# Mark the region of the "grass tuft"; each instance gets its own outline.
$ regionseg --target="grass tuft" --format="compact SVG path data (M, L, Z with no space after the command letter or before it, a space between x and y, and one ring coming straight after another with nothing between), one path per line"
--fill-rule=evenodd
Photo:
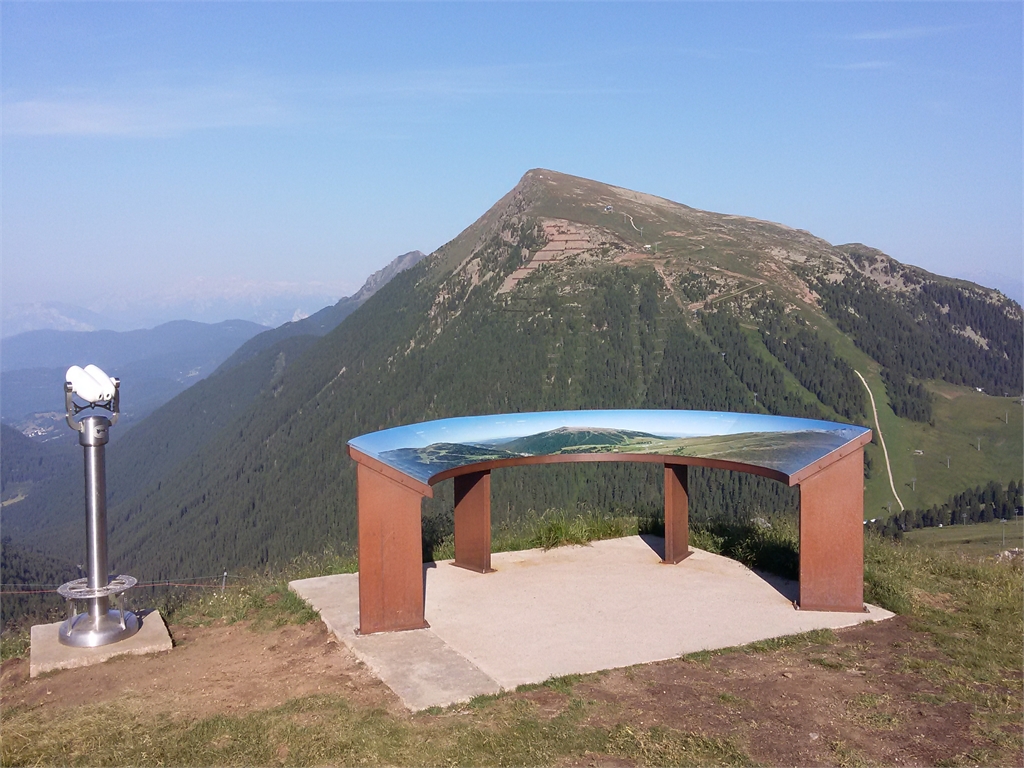
M197 596L178 593L165 596L158 606L167 621L193 626L203 626L218 622L235 623L241 621L250 621L253 630L273 629L288 624L301 624L316 621L320 617L308 604L288 588L289 581L339 573L353 573L357 571L357 562L354 555L340 554L329 548L320 555L302 554L282 567L244 576L223 590L213 590Z
M690 765L694 766L713 765L751 765L750 759L730 741L697 733L686 733L663 727L644 729L619 724L610 735L608 751L642 765Z
M692 526L690 541L694 547L737 560L752 569L775 574L790 579L797 579L799 574L799 538L795 523L787 518L759 519L746 522L711 521L697 523Z
M28 655L30 648L30 629L26 626L16 627L18 628L5 629L0 635L0 663L11 658L20 658Z

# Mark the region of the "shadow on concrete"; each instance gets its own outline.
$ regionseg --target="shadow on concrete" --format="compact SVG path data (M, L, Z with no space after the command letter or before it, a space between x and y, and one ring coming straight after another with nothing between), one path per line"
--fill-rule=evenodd
M433 561L428 561L423 563L423 569L422 573L423 583L423 603L424 611L426 610L427 596L428 570L437 568L437 563Z
M798 600L799 594L799 583L781 576L761 571L751 571L764 581L786 599L794 602Z
M651 534L640 534L640 539L657 555L660 560L664 560L665 544L664 537Z
M792 601L798 600L799 594L799 582L765 571L751 569L753 572L787 600ZM664 560L665 542L663 537L652 534L640 534L639 538L659 559Z

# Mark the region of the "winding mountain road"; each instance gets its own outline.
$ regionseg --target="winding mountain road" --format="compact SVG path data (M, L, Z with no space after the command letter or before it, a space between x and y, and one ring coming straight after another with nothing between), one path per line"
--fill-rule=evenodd
M882 432L880 428L875 401L873 394L865 379L860 372L855 370L855 372L862 382L869 395L874 417L875 426L883 451L891 489L894 497L900 506L900 510L904 512L905 508L895 489L888 453Z

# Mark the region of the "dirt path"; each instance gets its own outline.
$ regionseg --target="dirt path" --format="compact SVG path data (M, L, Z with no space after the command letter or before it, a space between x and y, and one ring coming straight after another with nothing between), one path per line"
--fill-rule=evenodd
M904 511L905 507L896 492L893 479L889 457L883 435L880 426L874 397L872 392L865 379L860 372L855 370L855 372L862 382L869 396L874 417L875 426L883 451L891 489L894 496L900 506L900 510Z
M653 264L654 268L663 281L666 288L670 293L681 310L684 308L682 301L676 293L671 281L667 274L665 272L661 265L657 264Z
M762 281L748 287L736 290L728 294L710 297L706 301L696 302L689 305L689 309L692 311L704 306L708 301L712 304L737 296L762 286L765 283Z

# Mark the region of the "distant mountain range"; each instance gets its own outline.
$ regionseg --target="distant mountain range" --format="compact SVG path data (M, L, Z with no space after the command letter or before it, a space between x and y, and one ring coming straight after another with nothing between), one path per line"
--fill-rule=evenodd
M1022 393L1024 317L1020 306L995 290L929 273L862 244L833 245L807 232L742 216L706 212L647 194L537 168L455 239L398 274L365 301L255 336L214 372L123 433L107 452L111 566L145 579L187 576L287 561L300 553L349 548L356 538L355 470L344 449L348 439L377 429L452 416L551 410L626 408L730 410L827 419L874 427L871 403L857 372L867 381L885 423L897 487L909 489L915 466L911 450L930 440L966 468L955 482L974 486L1020 470L1020 417L1002 419ZM551 508L589 508L657 515L663 503L657 466L539 467L495 473L492 480L494 524ZM81 466L74 466L4 509L4 533L25 547L75 555L81 550ZM795 510L795 491L761 478L694 469L690 485L692 516ZM452 490L444 483L424 506L427 538L450 533ZM880 445L867 447L866 495L884 511L890 488ZM995 401L1000 416L966 427L952 421L954 399L986 408ZM916 501L941 504L940 489L915 483ZM976 428L994 436L988 454L974 450ZM480 446L481 453L514 450L512 446Z
M3 310L2 327L2 338L36 330L79 331L91 331L103 329L118 330L129 330L112 320L97 313L82 307L61 302L41 302L29 303L5 302Z
M139 420L198 380L208 375L241 344L266 329L254 323L236 320L212 325L188 321L175 321L152 329L123 332L109 331L32 331L5 339L0 367L0 412L4 422L15 425L35 437L68 436L70 432L63 423L65 373L70 365L96 364L110 375L121 379L121 406L125 425Z
M304 317L337 300L339 294L330 292L327 286L258 283L239 280L213 282L197 279L178 288L176 293L146 296L127 293L103 297L102 309L90 309L63 302L4 302L1 332L4 338L34 330L63 330L82 331L105 330L124 331L146 329L181 319L213 324L229 319L239 319L270 327Z
M108 330L35 330L5 338L0 364L0 415L5 423L15 425L35 438L72 437L63 422L65 372L70 365L92 363L122 380L122 428L141 419L223 364L231 368L284 338L299 336L320 337L337 325L395 275L425 257L417 250L398 256L384 268L371 275L357 293L319 311L312 316L271 329L240 319L211 324L182 320L169 322L152 329L117 332ZM83 320L96 319L64 305L54 305Z

